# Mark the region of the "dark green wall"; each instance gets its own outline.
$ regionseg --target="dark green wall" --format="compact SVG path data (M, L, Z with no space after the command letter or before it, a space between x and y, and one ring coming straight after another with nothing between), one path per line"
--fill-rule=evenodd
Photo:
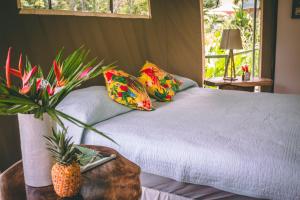
M270 78L274 81L275 73L275 65L276 43L277 21L277 10L278 0L267 0L263 1L263 19L262 42L262 46L261 55L262 59L261 66L261 76L264 77ZM264 87L263 86L262 91L267 92L273 92L274 88L274 86L271 87Z

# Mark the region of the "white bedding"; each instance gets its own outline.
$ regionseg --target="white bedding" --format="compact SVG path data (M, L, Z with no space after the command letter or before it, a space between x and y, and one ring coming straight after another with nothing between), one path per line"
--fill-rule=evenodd
M174 101L170 103L155 103L157 109L151 112L131 111L101 122L94 126L104 132L118 142L119 146L115 145L92 132L86 132L82 139L82 143L109 146L117 149L123 155L139 165L146 172L163 176L184 182L212 186L227 191L247 196L271 199L300 199L300 96L292 95L283 95L259 93L252 93L203 89L194 87L177 94ZM72 135L80 134L72 131Z

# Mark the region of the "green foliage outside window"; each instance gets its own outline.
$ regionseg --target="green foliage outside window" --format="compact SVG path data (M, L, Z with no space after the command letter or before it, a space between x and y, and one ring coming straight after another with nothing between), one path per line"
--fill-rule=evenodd
M123 14L135 14L148 15L149 11L149 9L148 0L114 0L114 13Z
M209 9L218 7L218 6L220 3L220 1L214 0L204 0L204 8Z
M56 10L84 11L96 12L103 13L130 14L137 15L149 15L149 4L148 0L112 0L112 5L113 9L111 12L110 0L20 0L23 8L40 9L49 9L49 1L50 1L51 9Z
M224 74L224 70L226 58L211 58L211 56L226 55L228 54L228 50L220 49L220 45L223 29L236 28L241 30L241 34L243 45L243 50L235 50L235 53L246 51L246 53L235 55L235 63L237 72L237 76L242 74L241 66L247 64L251 70L253 61L252 57L253 39L253 32L254 28L253 24L253 10L243 10L242 5L240 0L234 0L233 2L237 7L232 15L219 15L210 13L211 10L221 5L222 1L214 0L204 0L204 25L205 29L204 33L205 39L205 55L209 57L205 59L205 78L218 77L222 77ZM255 76L258 76L259 72L259 56L260 34L260 13L258 9L257 21L256 26L256 41L255 48L257 49L255 55Z
M109 0L52 0L52 9L61 10L81 11L88 11L95 12L108 13L110 12L109 7Z
M47 5L48 1L46 0L21 0L21 3L24 8L30 8L45 9L48 4Z

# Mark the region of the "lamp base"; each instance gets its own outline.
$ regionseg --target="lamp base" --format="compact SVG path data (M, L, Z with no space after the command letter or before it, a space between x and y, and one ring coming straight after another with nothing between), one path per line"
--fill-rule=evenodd
M224 80L227 81L235 81L237 80L236 75L235 67L234 58L233 49L230 49L229 54L229 56L225 65L225 69ZM229 69L229 62L230 64L230 75L228 71Z
M224 77L223 80L228 81L235 81L239 79L232 77L231 77Z

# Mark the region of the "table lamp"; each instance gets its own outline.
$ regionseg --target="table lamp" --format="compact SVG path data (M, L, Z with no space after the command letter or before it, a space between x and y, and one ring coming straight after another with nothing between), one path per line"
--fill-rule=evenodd
M236 49L243 49L242 43L240 30L238 29L224 29L222 34L222 38L220 48L223 49L229 49L229 56L226 62L225 69L224 80L228 80L232 81L237 80L236 75L235 67L233 50ZM228 72L229 62L230 64L230 75L229 77Z

